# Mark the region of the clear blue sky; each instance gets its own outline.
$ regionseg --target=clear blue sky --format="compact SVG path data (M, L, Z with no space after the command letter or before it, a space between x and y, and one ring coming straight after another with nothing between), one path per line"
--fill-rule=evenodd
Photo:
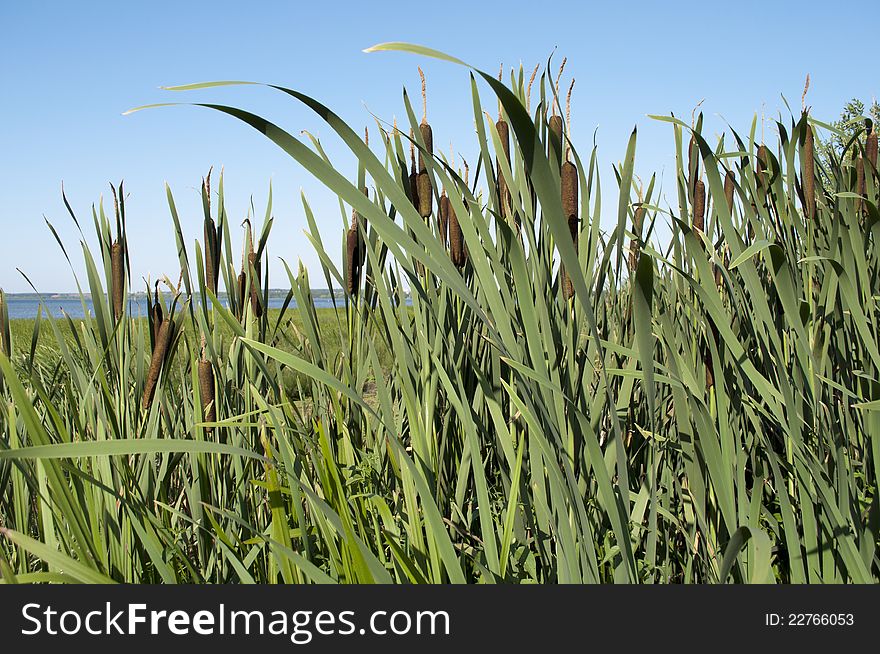
M109 191L108 182L125 178L134 280L163 273L176 278L177 260L163 183L167 181L176 197L188 243L202 236L197 183L210 166L225 167L228 211L237 224L245 215L251 196L261 218L270 179L274 188L276 220L270 254L305 263L316 286L321 280L317 259L303 233L305 222L298 193L303 188L316 210L326 244L337 251L340 217L337 202L304 171L256 132L228 117L197 108L160 109L123 116L122 111L138 105L186 98L159 90L159 86L217 79L270 81L298 88L330 105L354 127L370 124L369 110L388 120L402 113L402 86L418 95L417 64L428 74L429 112L437 146L469 151L472 122L467 71L457 66L397 53L364 54L362 49L383 41L408 41L442 49L486 70L523 63L529 69L555 51L569 60L565 75L577 78L572 117L574 139L585 152L597 126L605 199L615 191L609 165L623 155L630 130L638 124L637 172L646 178L652 170L670 172L672 163L672 127L646 119L646 114L673 112L686 117L701 98L710 135L723 131L725 118L743 134L764 104L768 117L783 109L782 94L797 108L806 73L813 78L808 102L818 118L834 119L846 99L856 96L868 101L877 93L875 67L877 37L871 2L850 2L843 8L812 2L526 2L223 2L178 2L5 2L0 5L0 79L3 91L0 128L0 285L10 293L30 290L15 268L25 271L41 292L75 290L69 270L42 218L54 222L79 268L78 235L61 203L61 181L78 216L90 226L90 206ZM190 92L191 99L231 103L271 117L294 133L306 128L323 137L333 160L354 175L354 165L315 116L267 89L243 88ZM272 286L286 286L281 266L272 264Z

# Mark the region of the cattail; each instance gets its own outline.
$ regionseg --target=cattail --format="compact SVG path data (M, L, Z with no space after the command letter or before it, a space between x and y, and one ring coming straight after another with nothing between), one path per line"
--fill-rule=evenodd
M0 350L7 358L11 356L11 332L9 320L7 303L5 293L0 288Z
M210 183L211 169L203 180L203 191L205 215L204 224L205 260L205 275L206 289L216 295L218 289L219 267L220 262L218 237L215 223L210 214Z
M866 138L865 153L868 160L875 170L877 166L878 156L878 138L876 133L873 128L873 123Z
M768 151L765 145L761 144L757 149L756 168L756 179L758 188L763 189L766 182L766 174L768 158ZM812 161L812 140L809 129L808 134L810 153L810 161Z
M460 270L464 266L466 259L463 234L453 206L451 202L447 202L449 215L448 220L450 255L452 261Z
M694 189L694 208L693 225L694 229L703 232L705 229L705 208L706 198L705 185L702 180L697 180Z
M256 318L262 317L262 304L260 296L261 284L261 276L260 263L255 252L248 253L248 265L252 270L253 278L251 281L250 298L251 308L253 313Z
M218 290L219 258L218 244L216 227L213 219L209 217L205 219L204 227L205 249L205 268L206 288L216 295Z
M238 276L238 318L241 319L244 315L244 307L247 300L247 284L246 286L247 277L246 273L243 269Z
M124 306L124 254L122 246L116 239L111 246L111 270L112 292L114 314L116 321L120 320L123 314Z
M359 242L358 221L356 213L346 234L346 283L347 291L352 297L357 296L360 284L361 254L361 250Z
M646 212L645 207L639 206L634 213L633 224L633 232L634 236L630 243L629 263L630 273L633 274L638 267L641 249L641 242L644 219Z
M570 233L576 253L578 249L579 222L578 217L578 174L576 166L571 161L565 161L562 166L561 173L561 195L563 211L568 223ZM566 299L573 296L573 286L570 277L563 267L563 286Z
M733 207L733 201L735 189L735 177L732 171L728 170L725 176L724 187L724 193L728 208L732 213Z
M696 134L692 133L688 149L688 184L689 190L694 190L696 181L700 176L700 161L699 146L696 138Z
M419 205L419 213L423 218L427 218L431 215L433 207L433 197L431 180L427 170L425 152L419 151L419 173L417 181ZM423 72L419 66L418 71L421 79L423 106L423 116L419 126L420 134L424 144L426 153L429 157L433 155L433 139L432 130L427 120L426 80Z
M447 246L447 232L449 223L450 207L450 202L444 189L440 198L439 213L439 220L438 227L440 238L444 248Z
M203 420L206 422L216 422L215 390L215 381L213 368L211 363L205 356L204 350L202 356L198 362L198 377ZM211 431L210 426L206 430Z
M510 194L507 181L504 176L500 161L496 161L496 168L498 195L502 218L509 218ZM499 116L499 120L495 123L504 156L509 166L511 161L510 154L510 146L509 127L508 122Z
M807 123L805 126L806 130L804 144L802 154L802 159L803 171L802 169L804 199L805 205L804 210L808 219L814 219L816 208L815 179L814 144L814 137L812 127ZM760 148L759 150L759 166L760 164Z
M162 305L159 298L158 291L159 282L157 281L154 288L154 301L150 309L152 322L153 348L155 348L159 340L159 332L164 319Z
M172 323L170 319L165 319L161 323L148 370L142 400L142 405L143 409L148 409L152 402L162 365L170 343L172 334Z
M413 130L410 130L410 136L411 140L410 145L410 156L411 162L409 180L409 189L411 202L417 211L419 211L420 207L418 183L418 173L416 167L414 135Z
M530 113L530 104L531 90L538 71L541 65L537 63L531 74L526 93L526 107L527 113Z

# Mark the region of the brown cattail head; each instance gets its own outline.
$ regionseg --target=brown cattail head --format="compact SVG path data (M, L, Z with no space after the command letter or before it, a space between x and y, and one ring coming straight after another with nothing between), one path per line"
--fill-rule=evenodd
M205 358L203 353L202 357L198 362L198 374L199 388L201 399L202 414L204 422L216 422L215 391L215 383L213 367L210 361ZM212 431L209 426L206 431Z
M418 184L418 174L416 166L414 134L413 129L410 132L410 159L409 190L411 202L418 212L420 210L420 206Z
M509 214L510 195L509 194L508 185L503 173L500 161L496 162L497 185L499 202L502 217L507 218ZM510 146L509 127L508 122L500 118L496 123L496 128L505 158L508 164L510 164Z
M440 199L438 231L444 248L447 246L447 238L450 210L450 202L444 189Z
M357 217L355 216L346 234L346 284L347 292L352 296L357 296L359 290L360 280L361 259L360 236L359 238Z
M630 274L634 273L638 266L641 248L641 242L644 219L646 212L645 207L639 206L634 213L633 224L633 232L634 236L630 243L629 264Z
M735 177L732 171L728 170L725 176L724 187L724 193L728 208L732 213L733 207L733 201L735 189Z
M700 176L700 154L698 142L695 134L692 133L688 149L688 179L689 189L693 190L696 181Z
M247 277L246 273L243 269L238 276L238 290L239 320L244 316L244 306L247 300Z
M567 161L562 164L561 173L561 197L564 215L569 219L573 217L577 219L579 211L578 200L578 172L576 167L571 161Z
M219 266L220 261L216 225L212 217L206 217L204 224L205 256L205 274L206 288L216 295L218 288Z
M253 277L251 281L250 296L251 309L255 317L260 318L262 315L262 304L260 296L261 288L261 276L260 263L255 252L248 253L248 264L252 271Z
M166 319L161 323L148 370L142 398L142 405L143 409L148 409L152 402L162 365L169 347L171 341L172 331L172 324L170 319Z
M427 218L431 216L433 209L433 191L430 177L427 172L420 172L417 177L417 192L419 213L423 218Z
M427 122L423 122L419 126L421 137L425 145L425 150L430 158L433 154L433 141L432 130L430 126ZM425 153L422 151L419 152L419 172L424 173L427 169L425 157Z
M112 293L114 316L117 321L121 319L124 309L124 252L122 246L117 239L111 246L111 271Z
M452 261L459 269L463 268L466 261L466 254L463 235L460 224L457 218L454 207L449 201L448 206L449 217L448 220L450 251L450 256Z
M804 200L805 204L804 210L808 219L812 220L815 216L816 206L815 178L814 137L812 127L808 122L805 126L806 130L802 154L802 164L803 168L802 172ZM760 165L760 150L759 148L759 167Z
M876 133L872 128L866 138L865 153L867 159L875 169L877 168L878 152L878 138Z
M766 146L762 144L757 148L756 167L756 179L758 188L763 189L766 182L766 174L768 159L768 151ZM812 145L811 130L808 130L808 137L810 141L810 148L812 152Z
M159 340L159 332L164 319L163 310L158 294L158 288L159 282L156 282L154 289L154 301L150 309L152 322L153 334L153 348L155 348Z
M693 227L701 232L705 231L705 212L706 196L705 185L702 180L697 180L694 189L694 204Z

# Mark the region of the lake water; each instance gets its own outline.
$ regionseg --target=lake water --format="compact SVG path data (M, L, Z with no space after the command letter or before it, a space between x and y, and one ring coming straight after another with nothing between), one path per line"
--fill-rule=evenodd
M43 315L50 313L53 317L60 318L65 314L73 318L84 318L83 300L78 296L71 294L55 295L49 294L40 296L35 294L5 294L10 319L32 319L36 317L39 306L43 304ZM142 294L129 296L128 312L133 316L147 316L147 297ZM312 290L314 307L319 308L333 308L333 298L326 289ZM270 309L282 307L286 298L286 292L270 291L268 305ZM90 297L85 297L85 311L93 316L93 306ZM343 292L337 291L336 306L344 306ZM228 306L225 294L218 298L224 306ZM293 298L290 303L290 307L296 307L296 302ZM197 297L196 302L200 301Z

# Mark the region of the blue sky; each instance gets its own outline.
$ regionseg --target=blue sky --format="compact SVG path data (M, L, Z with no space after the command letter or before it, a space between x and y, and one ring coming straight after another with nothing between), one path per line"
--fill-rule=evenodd
M256 132L228 117L188 106L121 115L124 110L142 104L187 98L159 90L159 86L217 79L269 81L297 88L325 102L356 128L372 123L370 111L387 120L403 114L402 88L418 95L418 64L428 75L429 111L437 148L471 151L472 118L467 71L453 65L397 53L363 54L362 49L383 41L410 41L443 50L486 70L544 62L556 48L555 62L567 55L566 78L576 77L572 116L573 138L585 152L596 129L606 205L614 191L610 164L622 157L633 125L640 129L635 169L643 177L673 169L672 127L645 118L651 112L687 116L702 98L708 134L721 134L726 121L746 134L754 114L783 112L782 94L797 108L806 73L813 79L808 101L816 118L834 119L847 99L856 96L868 101L877 93L873 62L877 38L869 2L847 2L847 21L827 3L795 2L513 2L499 3L459 2L179 2L21 2L0 4L0 76L4 100L0 108L0 286L11 293L30 290L16 268L21 268L41 292L74 291L72 276L42 217L54 223L79 269L78 234L64 210L60 193L62 180L76 214L90 225L90 205L109 192L108 182L125 178L134 281L163 274L176 278L177 260L164 183L173 189L188 243L202 236L198 181L210 166L224 167L228 210L236 224L245 217L251 196L261 218L270 180L273 184L275 224L270 254L295 264L301 258L316 284L321 279L317 259L306 237L300 190L304 190L317 214L326 246L337 252L341 221L337 201L303 170ZM293 133L306 129L322 137L333 162L354 174L354 164L315 116L276 93L251 87L190 92L191 100L227 102L270 117ZM277 261L270 272L273 287L287 284Z

